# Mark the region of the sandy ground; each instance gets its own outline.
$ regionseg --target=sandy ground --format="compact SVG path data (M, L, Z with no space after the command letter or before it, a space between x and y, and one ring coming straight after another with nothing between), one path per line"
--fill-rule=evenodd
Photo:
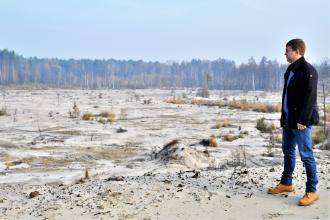
M329 162L319 161L318 166L320 183L318 189L321 199L309 207L301 207L297 205L300 198L304 193L304 187L305 177L302 164L298 162L295 174L295 180L296 192L280 195L267 195L267 188L275 184L279 179L281 171L281 166L254 168L247 168L238 167L224 171L216 170L209 170L201 171L197 178L193 177L197 172L161 173L149 172L140 176L130 176L116 179L112 176L113 180L105 175L96 176L86 182L67 185L57 184L36 185L22 184L1 184L2 199L0 205L2 219L329 219ZM38 191L41 195L29 199L29 194L34 191Z
M276 143L270 157L268 148L270 135L259 131L255 127L257 119L264 117L268 123L272 122L278 127L279 113L264 113L226 108L193 105L189 104L177 105L164 102L171 95L171 91L164 90L111 91L43 90L41 91L9 91L0 104L7 107L8 115L0 117L0 219L329 219L329 151L315 149L318 166L320 200L309 207L298 207L298 200L304 194L305 176L304 170L298 156L295 177L296 192L285 195L267 195L267 188L274 185L279 181L282 170L282 157L280 143ZM249 101L276 103L280 101L280 93L228 91L212 91L210 99L245 99ZM110 111L116 114L116 120L111 123L100 123L101 118L96 116L91 122L82 120L81 115L88 111L96 115L103 111ZM218 146L213 147L202 146L201 140L208 139L211 134L215 136ZM72 111L73 102L76 102L80 110L80 117L71 119L67 111ZM190 98L195 97L195 91L187 90L176 90L177 95L184 93ZM242 131L246 133L233 141L222 140L225 135L239 135ZM80 180L84 174L84 163L88 163L90 179ZM228 120L230 125L216 129L214 127L219 120ZM179 141L167 148L163 146L175 139ZM30 192L38 191L36 197L30 198ZM281 129L277 128L275 135L280 135ZM145 104L145 100L151 100L150 104ZM127 132L117 132L121 128ZM8 162L12 163L8 168Z

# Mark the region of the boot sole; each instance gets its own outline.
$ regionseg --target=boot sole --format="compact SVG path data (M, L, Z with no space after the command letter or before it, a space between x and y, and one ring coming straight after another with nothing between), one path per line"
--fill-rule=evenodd
M274 192L268 191L268 194L281 194L285 193L283 194L290 193L295 193L295 190L291 190L293 191L288 191L278 192Z

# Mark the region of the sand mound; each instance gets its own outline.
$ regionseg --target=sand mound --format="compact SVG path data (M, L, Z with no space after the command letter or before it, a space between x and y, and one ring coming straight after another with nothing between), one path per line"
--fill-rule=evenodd
M156 154L155 158L160 162L168 165L169 164L179 164L184 166L188 168L198 169L199 168L204 168L209 166L212 160L210 156L206 151L198 150L197 149L192 147L187 144L182 143L176 140L172 141L166 145Z

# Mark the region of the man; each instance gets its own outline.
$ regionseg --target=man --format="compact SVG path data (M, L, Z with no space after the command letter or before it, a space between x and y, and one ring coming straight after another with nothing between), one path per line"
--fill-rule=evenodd
M316 192L316 188L318 181L316 164L312 149L311 126L317 124L319 120L317 105L317 86L318 74L314 67L306 61L304 57L305 49L305 44L303 40L299 39L291 39L286 45L286 51L285 53L287 60L290 64L287 69L284 76L285 79L282 98L282 111L281 116L282 138L282 149L284 156L284 169L282 174L281 181L277 186L273 187L268 190L269 194L274 194L286 192L293 192L294 188L292 184L292 175L295 167L296 153L296 145L298 145L300 156L306 170L307 178L305 195L299 200L299 205L306 206L311 204L316 201L319 197Z

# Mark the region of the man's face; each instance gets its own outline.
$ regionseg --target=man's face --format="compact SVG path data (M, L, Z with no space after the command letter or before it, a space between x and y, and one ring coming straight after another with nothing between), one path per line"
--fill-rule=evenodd
M287 46L286 49L286 53L285 51L286 58L289 63L292 63L300 57L299 51L297 50L298 51L293 50L291 46Z

